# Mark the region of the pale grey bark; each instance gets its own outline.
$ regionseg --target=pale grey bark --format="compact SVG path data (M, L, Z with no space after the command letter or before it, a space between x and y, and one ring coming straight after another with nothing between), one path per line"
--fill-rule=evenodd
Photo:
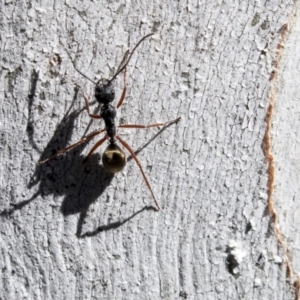
M300 208L299 204L300 188L299 180L300 168L300 154L299 150L300 136L300 120L299 116L300 110L300 78L299 74L300 66L300 10L298 5L290 24L290 28L288 37L285 43L279 70L279 75L276 93L274 118L272 124L273 149L276 169L274 199L275 204L279 217L279 227L282 231L286 240L294 272L299 275L300 273L300 236L299 232L300 224Z
M270 77L275 68L276 50L281 37L281 30L288 21L291 25L289 38L299 29L299 8L295 9L293 1L146 1L65 1L47 2L1 1L1 109L0 113L1 147L1 236L1 273L0 298L10 299L294 299L291 279L287 277L283 249L277 242L267 210L267 164L263 148L263 140L266 128L265 120L271 87ZM102 168L99 159L105 145L84 165L83 160L93 142L42 166L36 166L37 162L94 130L103 127L103 122L91 121L86 112L81 110L84 106L83 94L75 92L75 83L80 84L93 101L93 85L75 71L63 45L67 46L78 68L93 80L110 77L114 73L126 50L133 47L140 38L151 31L156 33L140 46L130 62L127 74L128 89L125 103L118 113L118 122L147 124L182 117L180 122L167 128L140 152L138 156L162 208L159 213L147 208L154 203L137 167L131 159L125 170L113 177ZM294 81L294 94L278 94L274 124L275 160L281 171L288 166L297 179L299 159L296 141L289 147L294 151L290 157L281 150L298 135L299 121L296 114L299 84ZM288 238L287 243L295 273L299 272L299 237L296 214L299 209L299 184L278 170L274 200L278 204L279 224ZM281 63L278 90L284 91L288 80L295 80L299 69L288 69L292 64L287 60L294 57L299 66L299 39L293 37ZM119 132L135 150L147 143L159 130L124 130ZM120 75L116 82L117 96L121 94L123 83ZM290 113L281 116L282 104L291 105ZM277 187L289 188L290 183L295 191L288 194Z

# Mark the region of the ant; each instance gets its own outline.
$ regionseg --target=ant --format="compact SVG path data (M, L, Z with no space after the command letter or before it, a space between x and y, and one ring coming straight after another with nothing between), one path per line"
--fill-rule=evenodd
M99 115L93 114L90 113L89 105L89 101L81 87L78 84L77 87L82 91L85 102L86 110L90 118L95 119L103 119L105 124L105 129L96 131L84 137L77 142L59 151L54 155L42 161L38 162L38 165L45 163L53 159L90 140L101 133L106 132L105 136L94 145L84 160L85 161L93 154L96 149L102 145L104 141L109 140L109 144L102 156L102 161L103 165L109 172L116 173L121 171L127 163L126 155L117 144L117 140L121 143L123 147L127 149L137 164L142 174L144 180L151 194L156 206L157 211L159 211L160 207L155 197L149 182L142 168L141 164L133 150L117 133L115 121L116 115L116 111L123 103L126 92L126 68L136 48L147 38L154 34L152 33L145 36L138 42L129 55L128 51L126 52L122 62L114 76L109 80L105 79L101 79L95 82L88 77L79 70L74 63L67 49L65 49L69 56L76 71L91 82L95 84L95 98L101 106ZM113 83L114 79L124 70L124 87L120 98L115 108L111 103L115 97L115 93ZM127 124L119 125L118 128L147 128L163 126L165 127L178 122L181 117L178 117L177 119L163 123L158 123L147 125Z

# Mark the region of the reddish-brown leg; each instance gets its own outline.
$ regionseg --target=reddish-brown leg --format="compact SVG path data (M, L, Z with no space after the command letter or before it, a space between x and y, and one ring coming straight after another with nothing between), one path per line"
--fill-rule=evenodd
M88 113L89 116L94 119L100 119L103 118L99 115L91 114L90 112L88 99L85 94L82 88L77 84L75 85L81 90L85 101L86 109Z
M152 195L154 201L158 211L160 210L160 207L155 197L149 182L143 170L139 160L138 159L131 147L123 140L117 135L116 137L120 142L129 152L137 164L140 169L141 172L143 176L145 182Z
M170 125L177 122L182 118L180 117L176 118L178 119L173 120L163 123L158 123L147 125L130 124L127 124L119 125L119 128L131 128L144 129L153 127L166 126Z
M122 105L125 98L126 92L126 88L127 90L126 85L126 68L125 66L124 73L124 86L122 94L118 103L116 107L117 107L117 109Z
M65 153L78 146L86 142L91 139L97 135L102 133L105 130L102 130L91 133L77 142L61 150L54 155L49 157L46 159L37 163L39 165L40 165L49 161L59 156L64 154Z
M102 144L108 137L106 134L105 137L100 140L95 144L86 157L84 161L86 161L93 153L96 149L102 145Z

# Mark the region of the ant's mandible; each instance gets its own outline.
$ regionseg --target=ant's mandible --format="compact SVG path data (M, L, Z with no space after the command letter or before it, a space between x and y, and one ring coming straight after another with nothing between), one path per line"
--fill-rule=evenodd
M104 141L109 140L109 144L102 156L102 161L103 165L108 171L113 173L120 172L126 164L127 160L125 154L117 144L117 140L127 149L137 164L142 174L144 180L153 197L157 210L161 209L155 197L149 182L136 155L132 149L117 133L115 121L116 111L122 104L124 100L126 92L126 68L133 54L138 46L147 38L154 34L152 33L143 37L136 45L133 49L130 54L127 52L119 68L114 76L109 80L103 79L95 82L80 71L75 65L68 51L66 50L76 71L84 77L95 84L95 97L101 106L100 111L100 115L92 114L90 112L88 100L81 87L77 86L82 90L86 108L89 116L93 119L103 119L105 124L105 129L96 131L84 137L77 142L59 151L54 155L42 161L38 162L39 165L45 163L90 140L96 136L106 131L106 135L94 145L88 154L85 160L89 158L93 154L96 149L102 145ZM115 93L113 83L114 79L124 70L124 86L122 94L115 108L111 103L115 97ZM163 123L158 123L147 125L127 124L119 125L118 128L149 128L153 127L166 126L179 121L181 117L178 117L177 119Z

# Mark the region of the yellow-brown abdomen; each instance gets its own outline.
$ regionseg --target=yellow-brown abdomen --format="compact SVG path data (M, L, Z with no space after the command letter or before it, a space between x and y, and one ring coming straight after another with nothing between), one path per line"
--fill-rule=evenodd
M126 164L127 160L125 155L121 148L115 144L110 144L105 150L102 156L102 162L104 167L110 172L115 173L119 172L123 169Z

